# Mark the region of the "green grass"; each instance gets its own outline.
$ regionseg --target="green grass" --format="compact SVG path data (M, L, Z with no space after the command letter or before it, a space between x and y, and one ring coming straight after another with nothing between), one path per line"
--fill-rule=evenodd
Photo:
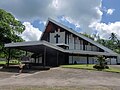
M120 73L120 68L111 67L108 69L103 70L103 71L110 72Z
M69 68L80 69L88 69L93 70L94 68L93 67L94 65L93 64L89 65L85 64L80 64L82 65L76 64L78 65L62 65L61 67L65 68Z
M94 64L87 64L89 65L85 64L78 64L76 65L63 65L60 67L67 68L80 69L93 70L97 70L93 68ZM109 66L109 69L104 69L103 71L107 72L111 72L120 73L120 68L113 67Z
M11 60L10 59L9 64L14 65L18 65L20 62L19 61L14 59L15 60ZM4 60L0 61L0 65L4 65L8 62L6 61L2 61Z
M9 63L9 64L16 65L20 63L18 60L12 59L14 60L10 60Z
M6 64L6 61L0 61L0 65L2 65Z

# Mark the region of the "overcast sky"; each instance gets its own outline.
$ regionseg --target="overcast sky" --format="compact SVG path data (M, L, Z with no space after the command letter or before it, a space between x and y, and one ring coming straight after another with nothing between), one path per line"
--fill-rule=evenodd
M102 38L106 38L110 37L110 33L116 33L119 39L120 39L120 5L119 7L120 0L1 0L0 3L0 8L1 8L11 13L15 16L15 18L19 20L26 26L26 30L22 33L21 37L27 41L32 41L39 40L41 34L44 29L45 24L48 18L51 18L71 28L72 28L78 32L85 33L85 32L89 34L95 34L93 33L99 34Z

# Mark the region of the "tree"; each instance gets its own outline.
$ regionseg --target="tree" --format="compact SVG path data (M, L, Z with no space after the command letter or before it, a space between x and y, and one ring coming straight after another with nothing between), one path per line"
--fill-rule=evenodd
M117 40L117 44L116 47L118 48L115 49L117 53L119 53L120 55L120 40Z
M115 33L111 33L111 36L109 38L111 41L116 42L117 41L117 37Z
M96 41L101 44L105 46L106 47L107 47L112 50L120 54L120 39L119 41L115 33L111 33L111 37L110 35L109 40L100 38L100 36L95 34L92 36L86 33L81 34L91 39ZM95 40L95 39L96 39L97 40Z
M17 35L21 33L25 30L25 27L20 21L16 20L14 16L11 14L2 9L0 9L0 55L3 55L4 57L3 52L7 52L6 51L4 47L4 44L6 43L15 42L19 42L24 40L19 36Z
M95 38L90 35L86 33L81 34L83 35L93 40L95 40L93 39Z

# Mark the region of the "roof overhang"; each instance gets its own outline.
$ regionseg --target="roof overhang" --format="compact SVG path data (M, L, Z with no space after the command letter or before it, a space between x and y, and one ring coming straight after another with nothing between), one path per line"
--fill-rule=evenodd
M93 55L97 56L98 55L111 56L118 56L118 54L115 54L106 52L102 52L90 51L77 50L65 50L66 53L75 54L88 55Z
M5 47L8 48L13 48L22 50L27 51L34 53L39 53L44 51L44 48L47 48L48 51L52 53L55 53L51 51L55 50L60 51L65 53L74 54L90 55L98 55L113 56L118 56L118 54L115 54L106 52L102 52L90 51L76 50L66 50L54 44L44 41L32 41L28 42L21 42L13 43L5 44Z
M35 53L43 52L43 51L45 47L52 50L53 48L53 50L57 50L62 52L65 50L61 48L52 44L45 41L31 41L29 42L23 42L13 43L5 44L5 47L8 48L13 48L27 51Z

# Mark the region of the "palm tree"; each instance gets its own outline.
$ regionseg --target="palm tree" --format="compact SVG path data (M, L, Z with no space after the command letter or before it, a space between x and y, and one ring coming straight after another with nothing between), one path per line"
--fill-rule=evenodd
M116 42L118 40L116 34L115 33L111 33L111 36L109 38L112 42Z
M109 39L109 44L108 44L113 51L116 51L118 39L115 33L111 33L111 36L109 37L110 41Z
M98 70L109 69L109 67L107 66L105 57L100 55L101 56L97 56L97 58L98 64L97 64L92 67Z

